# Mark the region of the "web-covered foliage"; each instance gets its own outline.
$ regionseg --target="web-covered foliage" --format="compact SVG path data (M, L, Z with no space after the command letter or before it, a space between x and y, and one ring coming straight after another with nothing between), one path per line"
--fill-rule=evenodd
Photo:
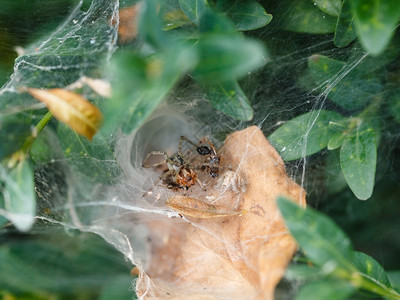
M142 167L148 153L155 150L166 151L170 157L177 151L180 136L185 136L196 143L207 135L219 149L228 133L256 124L287 163L288 174L305 188L312 203L334 210L357 209L348 202L380 197L385 189L392 191L387 197L391 200L397 189L400 110L398 60L399 39L396 29L400 14L396 1L368 1L367 9L358 1L203 1L159 1L127 2L94 0L85 12L80 1L67 18L52 34L28 47L15 61L14 73L0 91L0 158L2 162L0 166L0 225L11 221L19 230L29 230L36 220L38 226L52 222L71 228L97 233L123 253L132 263L144 269L150 262L151 245L148 223L161 220L167 223L189 222L163 202L174 193L158 181L160 170ZM78 135L63 123L52 120L43 128L38 126L48 110L23 89L28 88L68 88L82 78L97 78L111 83L112 95L104 98L86 85L74 89L101 109L104 116L104 125L91 141ZM137 36L127 41L121 34L117 45L118 31L122 26L122 9L134 6ZM383 24L375 28L372 21L375 17ZM365 223L369 212L359 219ZM186 142L185 151L192 148ZM389 214L388 221L395 217Z

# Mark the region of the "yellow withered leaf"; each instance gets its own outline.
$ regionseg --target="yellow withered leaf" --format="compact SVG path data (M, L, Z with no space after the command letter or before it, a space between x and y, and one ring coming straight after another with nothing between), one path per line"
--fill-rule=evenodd
M231 216L238 215L242 215L246 213L246 211L229 211L225 206L209 204L191 197L178 195L170 198L165 202L166 205L179 212L186 216L197 218L211 218Z
M25 90L38 100L45 103L50 112L60 121L66 124L80 135L82 135L91 140L98 130L102 122L103 118L101 111L94 105L82 96L73 92L61 89L45 89L27 88Z

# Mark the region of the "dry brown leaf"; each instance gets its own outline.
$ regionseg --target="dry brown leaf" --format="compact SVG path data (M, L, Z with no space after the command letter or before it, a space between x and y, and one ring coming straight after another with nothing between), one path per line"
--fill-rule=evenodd
M119 25L118 29L119 41L120 44L124 44L128 43L132 41L136 38L138 33L137 22L137 15L139 10L139 6L137 3L136 5L123 8L119 10Z
M150 236L152 247L150 265L141 271L137 284L138 296L148 299L274 299L274 290L284 273L285 269L297 247L295 240L289 235L276 203L277 196L285 196L305 207L305 191L287 175L282 159L266 139L258 127L253 126L228 136L220 152L223 157L223 167L226 171L222 173L216 182L207 184L207 192L197 192L196 199L208 203L208 199L213 199L213 204L235 211L247 210L248 214L213 218L192 219L190 224L179 219L172 219L149 222Z
M84 76L82 76L76 81L69 85L65 87L64 86L64 90L71 90L80 89L84 87L84 84L88 85L94 92L103 97L107 98L111 97L111 84L107 81L101 79L97 79L91 78Z
M242 215L246 213L246 211L230 211L230 209L224 206L218 205L209 204L194 198L186 196L182 196L178 195L170 198L165 202L166 205L181 213L186 216L189 216L195 218L211 218L231 216L238 215Z
M99 109L79 94L61 89L44 89L26 88L25 91L29 93L38 100L45 103L50 112L60 121L66 124L78 133L91 140L96 132L97 132L102 122L103 116Z
M111 84L108 82L104 80L99 79L95 79L87 77L83 77L82 80L82 82L86 84L94 91L99 95L103 97L107 98L111 97Z

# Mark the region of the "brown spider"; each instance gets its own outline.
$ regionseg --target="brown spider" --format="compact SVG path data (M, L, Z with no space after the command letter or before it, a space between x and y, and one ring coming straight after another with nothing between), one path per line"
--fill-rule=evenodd
M194 167L187 162L183 155L181 150L183 141L188 139L181 137L178 148L177 153L169 157L166 152L160 151L153 151L147 154L147 155L142 166L146 168L155 167L166 164L168 168L165 172L161 174L159 180L161 180L166 184L168 188L173 189L183 188L186 192L192 185L194 185L197 181L204 190L205 188L203 184L197 177L197 174ZM164 161L159 162L154 164L145 164L151 155L164 155Z
M207 139L202 139L198 145L194 143L184 136L181 136L176 154L169 157L166 152L160 151L153 151L147 154L147 155L142 166L146 168L156 167L165 164L169 168L158 178L171 189L177 189L182 188L185 192L193 185L197 182L205 191L205 186L198 178L196 170L207 170L213 178L218 176L219 170L219 164L221 159L212 143ZM196 147L196 150L199 155L206 157L205 162L198 166L194 166L189 163L182 152L182 146L184 141ZM151 155L164 155L164 161L158 162L154 164L145 164ZM159 183L157 182L154 186L147 191L144 195L148 194L153 187Z
M218 153L211 141L206 138L201 139L197 145L184 136L181 136L181 140L185 140L186 141L195 147L198 154L205 157L205 162L201 164L200 169L202 171L206 170L213 178L218 177L219 173L220 165L222 157Z

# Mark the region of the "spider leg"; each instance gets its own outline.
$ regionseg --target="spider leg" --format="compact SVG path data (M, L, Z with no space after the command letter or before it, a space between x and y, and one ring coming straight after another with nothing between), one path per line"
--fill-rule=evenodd
M215 154L217 154L217 151L214 145L213 144L208 138L204 137L200 140L200 144L209 144L207 145L211 146L212 150L214 153Z
M161 180L160 176L156 182L145 192L143 193L142 197L144 197L149 194L154 187L158 185L158 184Z
M158 185L160 181L162 181L166 180L171 173L171 171L169 171L162 173L158 178L158 179L143 195L143 197L150 193L150 192L154 187Z
M148 153L144 161L143 162L142 167L146 168L150 168L159 166L166 163L168 160L169 159L167 153L163 151L152 151ZM153 155L163 155L164 157L164 161L159 162L152 164L145 164L145 163L149 158L149 157Z
M184 158L182 151L183 142L185 141L194 147L195 150L196 148L200 145L195 143L186 137L181 135L178 147L178 152L177 150L178 155L180 155L186 162L187 160L188 159ZM193 151L193 148L188 151L188 153L189 153Z
M175 171L174 169L172 172L172 170L167 173L171 173L169 174L173 176L173 181L176 182L177 182L177 177L178 179L179 174L181 171L183 167L182 165Z
M197 182L204 191L206 191L206 187L203 182L202 182L197 178L196 180Z
M179 145L178 149L181 148L181 147L183 143L183 141L185 141L192 145L192 146L197 147L198 145L191 141L191 140L184 136L181 136L180 139Z

